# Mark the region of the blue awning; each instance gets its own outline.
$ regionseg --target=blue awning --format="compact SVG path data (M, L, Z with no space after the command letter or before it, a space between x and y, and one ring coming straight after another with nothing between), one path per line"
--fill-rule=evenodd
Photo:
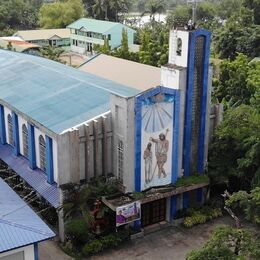
M50 185L47 181L47 175L38 169L33 170L29 168L28 160L21 156L16 157L13 153L12 147L8 145L4 145L0 144L0 159L2 160L11 168L22 178L34 189L45 199L54 207L57 208L60 206L59 197L59 191L56 184Z
M54 237L56 235L21 198L0 178L0 253L35 243L49 239Z

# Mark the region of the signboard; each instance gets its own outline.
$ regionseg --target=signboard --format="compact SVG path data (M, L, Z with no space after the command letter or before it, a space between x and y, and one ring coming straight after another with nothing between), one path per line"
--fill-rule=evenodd
M118 228L118 226L126 224L132 222L141 218L141 205L139 201L138 201L122 206L116 208L116 225Z

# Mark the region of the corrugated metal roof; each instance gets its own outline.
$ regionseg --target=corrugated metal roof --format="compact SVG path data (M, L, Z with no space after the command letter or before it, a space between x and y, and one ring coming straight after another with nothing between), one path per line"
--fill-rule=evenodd
M104 34L108 32L115 27L118 26L127 28L129 30L134 31L134 30L120 23L108 21L100 20L86 18L82 18L78 20L67 26L67 28L78 29L82 28L83 26L87 31L92 32L94 32Z
M51 238L55 236L54 232L39 218L36 214L15 192L0 178L0 253L6 251L16 248L31 244Z
M58 37L63 39L68 38L70 38L70 30L66 28L61 28L63 29L45 29L33 30L29 30L19 31L14 34L14 36L18 36L22 38L22 39L26 41L39 40L48 40L55 36L59 36Z
M50 185L47 181L47 175L38 169L33 170L29 168L28 161L24 158L20 156L18 157L14 156L12 151L12 147L8 145L4 145L0 144L0 158L8 165L20 176L34 189L54 207L57 208L60 206L59 199L59 192L56 184Z
M79 70L95 74L95 75L117 82L117 83L126 85L130 87L134 87L142 91L159 86L161 83L161 70L160 68L123 59L118 58L103 54L100 54L85 63L79 67Z
M83 72L63 64L38 57L4 50L0 50L0 73L1 77L0 84L0 98L14 107L18 110L32 118L47 128L56 133L62 133L63 131L99 115L109 110L109 101L111 93L126 97L134 96L141 91L91 74Z

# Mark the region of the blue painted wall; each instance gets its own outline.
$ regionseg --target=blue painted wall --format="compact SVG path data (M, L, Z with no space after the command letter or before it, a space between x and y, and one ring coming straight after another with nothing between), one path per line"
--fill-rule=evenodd
M170 204L170 220L172 220L176 218L177 210L177 195L175 196L173 196L169 199L171 199Z
M195 58L195 50L196 38L200 36L205 37L204 46L203 66L202 85L201 111L201 119L199 133L198 163L198 172L202 173L204 170L204 146L205 134L206 114L207 100L208 78L209 57L210 53L210 38L211 34L207 30L202 29L191 32L190 31L189 44L188 62L187 79L186 104L185 109L185 116L184 139L183 160L184 176L190 176L190 165L191 145L192 123L192 114L193 96L194 80Z
M47 179L48 183L53 184L54 182L54 177L53 160L53 145L52 138L46 135L46 167Z
M31 169L35 169L36 167L36 160L35 143L35 135L34 126L28 123L28 143L29 161L29 165Z
M13 132L13 136L14 144L13 151L15 156L18 156L20 153L20 149L19 134L18 117L16 113L12 112L12 116Z
M6 137L5 122L4 112L4 108L1 104L0 106L0 142L3 144L7 143L6 142Z

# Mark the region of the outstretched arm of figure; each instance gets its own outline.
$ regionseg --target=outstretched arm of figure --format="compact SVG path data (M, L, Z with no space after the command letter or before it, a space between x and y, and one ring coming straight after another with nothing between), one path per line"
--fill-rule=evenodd
M156 143L158 142L158 140L151 137L150 136L149 140Z

